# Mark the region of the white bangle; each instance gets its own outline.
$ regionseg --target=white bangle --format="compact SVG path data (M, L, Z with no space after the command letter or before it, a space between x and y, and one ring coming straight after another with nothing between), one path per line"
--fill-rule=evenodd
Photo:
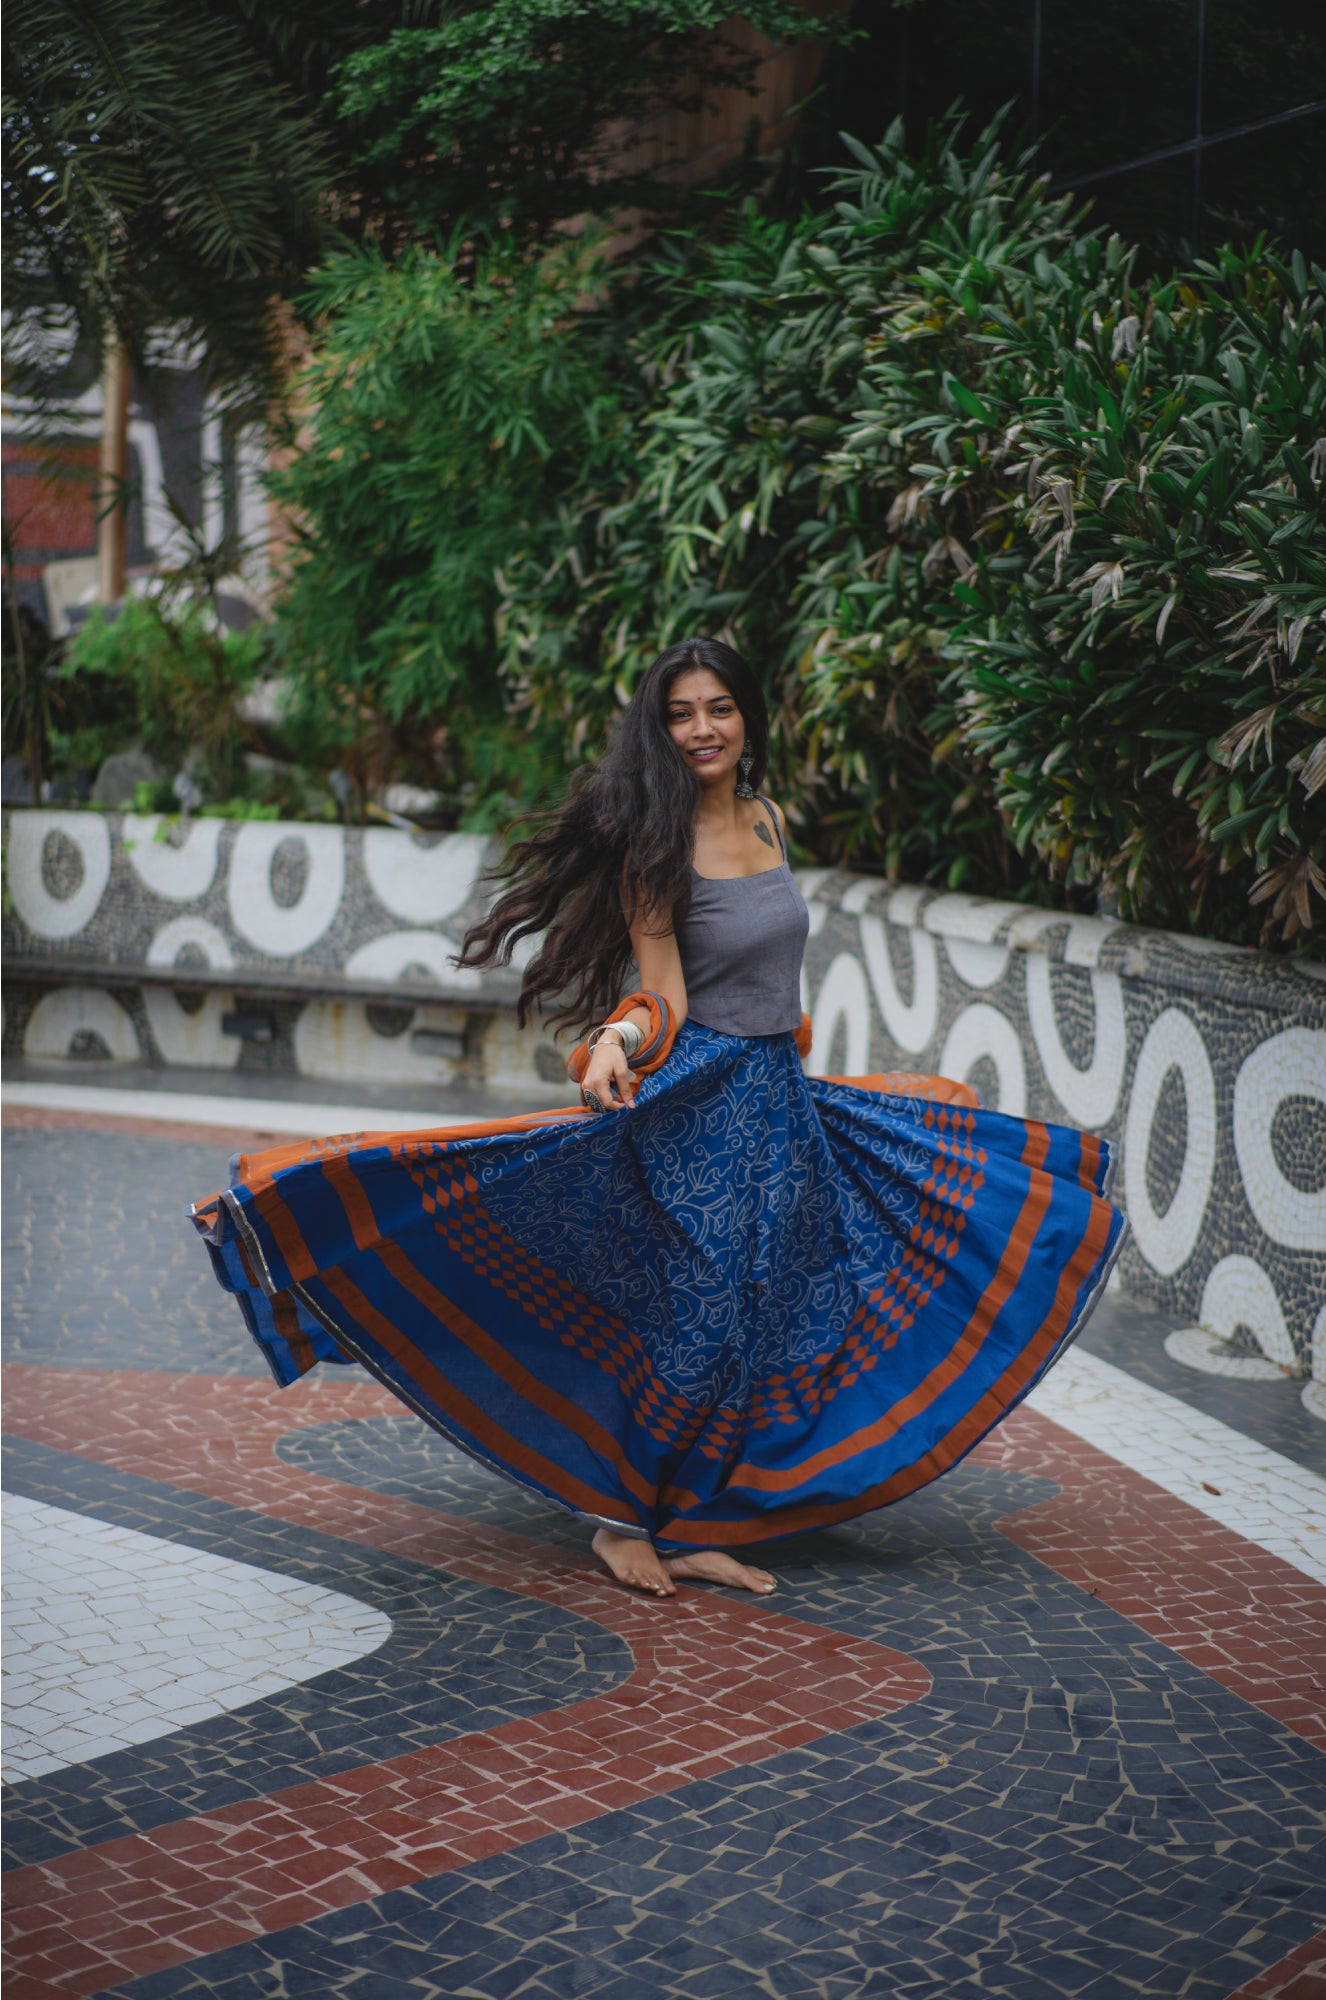
M637 1024L629 1021L606 1023L593 1032L588 1043L589 1053L593 1053L604 1035L612 1033L620 1037L620 1045L628 1064L644 1043L644 1032Z

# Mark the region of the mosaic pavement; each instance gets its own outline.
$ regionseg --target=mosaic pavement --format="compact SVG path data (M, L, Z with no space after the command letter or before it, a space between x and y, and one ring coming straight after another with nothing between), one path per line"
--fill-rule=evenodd
M219 1183L232 1142L218 1134L67 1114L6 1131L6 1462L20 1610L9 1630L22 1701L5 1801L9 1994L385 2000L746 2000L1126 2000L1316 2000L1326 1993L1326 1518L1315 1477L1326 1435L1289 1382L1232 1380L1183 1368L1164 1347L1168 1325L1109 1298L1078 1355L951 1476L909 1501L845 1529L772 1547L778 1597L750 1603L694 1587L662 1607L627 1596L591 1568L581 1527L472 1465L355 1370L274 1391L180 1220L182 1195Z

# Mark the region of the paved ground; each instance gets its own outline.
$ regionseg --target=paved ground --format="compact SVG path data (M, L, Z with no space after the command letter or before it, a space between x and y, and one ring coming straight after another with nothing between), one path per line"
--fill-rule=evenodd
M11 1108L5 1136L7 1595L16 1700L6 1739L10 2000L53 1994L381 2000L746 2000L1125 2000L1317 2000L1326 1987L1326 1433L1289 1381L1195 1371L1166 1350L1167 1324L1113 1296L1037 1397L937 1487L850 1528L773 1547L779 1596L757 1604L694 1588L661 1607L622 1594L588 1564L583 1529L469 1463L354 1369L275 1391L181 1217L184 1200L221 1183L234 1136L194 1128L139 1095L110 1110ZM243 1117L271 1126L281 1115L243 1101Z

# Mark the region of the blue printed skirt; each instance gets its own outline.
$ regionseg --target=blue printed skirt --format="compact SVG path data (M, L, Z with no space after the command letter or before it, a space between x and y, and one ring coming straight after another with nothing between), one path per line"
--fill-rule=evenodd
M359 1361L422 1417L483 1463L586 1518L651 1536L662 1549L731 1548L840 1521L905 1496L953 1466L1028 1392L1080 1329L1119 1249L1125 1224L1106 1198L1112 1161L1106 1143L1087 1134L933 1100L806 1078L791 1035L741 1040L686 1023L664 1067L642 1083L635 1110L600 1116L571 1110L419 1134L363 1133L238 1157L232 1187L195 1213L221 1283L236 1294L250 1330L282 1385L321 1362Z

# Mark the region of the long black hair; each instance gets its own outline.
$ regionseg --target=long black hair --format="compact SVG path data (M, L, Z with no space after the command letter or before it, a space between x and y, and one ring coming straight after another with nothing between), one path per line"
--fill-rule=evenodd
M542 946L525 971L517 1008L521 1026L534 1009L578 1028L598 1019L617 1002L633 956L623 895L662 933L683 915L689 896L698 782L669 735L667 717L670 690L680 674L707 668L727 687L743 717L754 786L764 780L768 747L768 713L759 683L739 653L720 641L696 637L671 646L654 661L614 726L602 758L574 773L566 802L509 851L495 878L508 884L484 920L468 931L457 963L469 967L506 966L520 940L543 933Z

